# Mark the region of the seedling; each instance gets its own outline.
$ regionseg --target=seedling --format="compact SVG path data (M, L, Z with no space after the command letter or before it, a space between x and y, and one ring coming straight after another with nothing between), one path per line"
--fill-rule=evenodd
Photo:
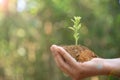
M73 35L73 36L75 40L75 45L62 46L74 59L75 57L75 60L79 62L83 62L88 61L94 58L97 58L97 56L98 55L94 54L95 53L86 47L81 45L78 45L79 33L81 26L81 22L80 24L81 17L73 17L75 18L70 20L74 23L73 26L74 27L69 27L69 29L70 29L74 32Z
M75 45L78 45L79 33L79 31L81 27L81 22L80 24L81 17L73 17L75 18L70 20L74 23L73 27L69 27L69 29L70 29L74 32L73 35L73 36L75 40Z

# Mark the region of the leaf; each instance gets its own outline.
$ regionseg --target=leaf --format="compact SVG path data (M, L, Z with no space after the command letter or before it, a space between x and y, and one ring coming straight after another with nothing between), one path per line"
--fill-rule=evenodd
M79 33L77 33L75 34L74 35L75 38L79 38Z
M77 28L79 30L81 28L81 24L79 24Z
M75 24L73 27L76 29L76 28Z
M74 31L75 29L72 27L67 27L70 29Z
M76 21L72 19L70 20L74 23Z
M78 37L79 37L79 33L76 33L75 36Z

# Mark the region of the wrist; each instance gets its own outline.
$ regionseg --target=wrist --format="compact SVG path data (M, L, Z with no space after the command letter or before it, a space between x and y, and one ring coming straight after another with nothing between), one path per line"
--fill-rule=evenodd
M111 65L109 61L109 60L101 58L94 58L96 59L92 59L95 61L97 72L98 70L98 74L96 75L109 75L112 69Z
M105 61L104 60L105 64L104 62L105 67L108 71L110 73L106 74L109 75L120 76L120 69L119 64L120 66L120 58L116 59L104 59Z
M112 71L113 67L112 67L110 59L102 59L103 61L103 67L104 65L103 70L103 74L106 75L110 75L110 74Z

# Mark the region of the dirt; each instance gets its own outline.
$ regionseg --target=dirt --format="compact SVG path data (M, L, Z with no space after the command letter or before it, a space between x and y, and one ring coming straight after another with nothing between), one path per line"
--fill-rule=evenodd
M92 51L86 47L85 46L77 45L70 45L68 46L62 46L69 54L79 62L83 62L88 61L94 58L95 58L99 57Z

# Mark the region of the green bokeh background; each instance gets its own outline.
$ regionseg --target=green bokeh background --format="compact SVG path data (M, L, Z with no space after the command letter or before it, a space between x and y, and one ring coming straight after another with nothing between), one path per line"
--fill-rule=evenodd
M74 44L74 40L72 31L67 28L68 27L73 25L73 24L70 19L74 17L75 16L80 16L82 17L81 21L82 25L82 27L80 31L80 35L79 44L86 46L92 50L99 56L103 58L109 58L111 59L120 57L120 7L119 0L23 0L26 4L25 9L21 11L17 11L17 0L9 0L8 4L11 4L12 6L9 5L4 11L0 10L0 80L72 80L68 77L64 76L62 72L59 70L54 61L49 48L52 44L63 45L70 45ZM99 79L100 80L119 80L119 78L111 76L98 76ZM89 78L86 80L98 80L98 79L93 79Z

